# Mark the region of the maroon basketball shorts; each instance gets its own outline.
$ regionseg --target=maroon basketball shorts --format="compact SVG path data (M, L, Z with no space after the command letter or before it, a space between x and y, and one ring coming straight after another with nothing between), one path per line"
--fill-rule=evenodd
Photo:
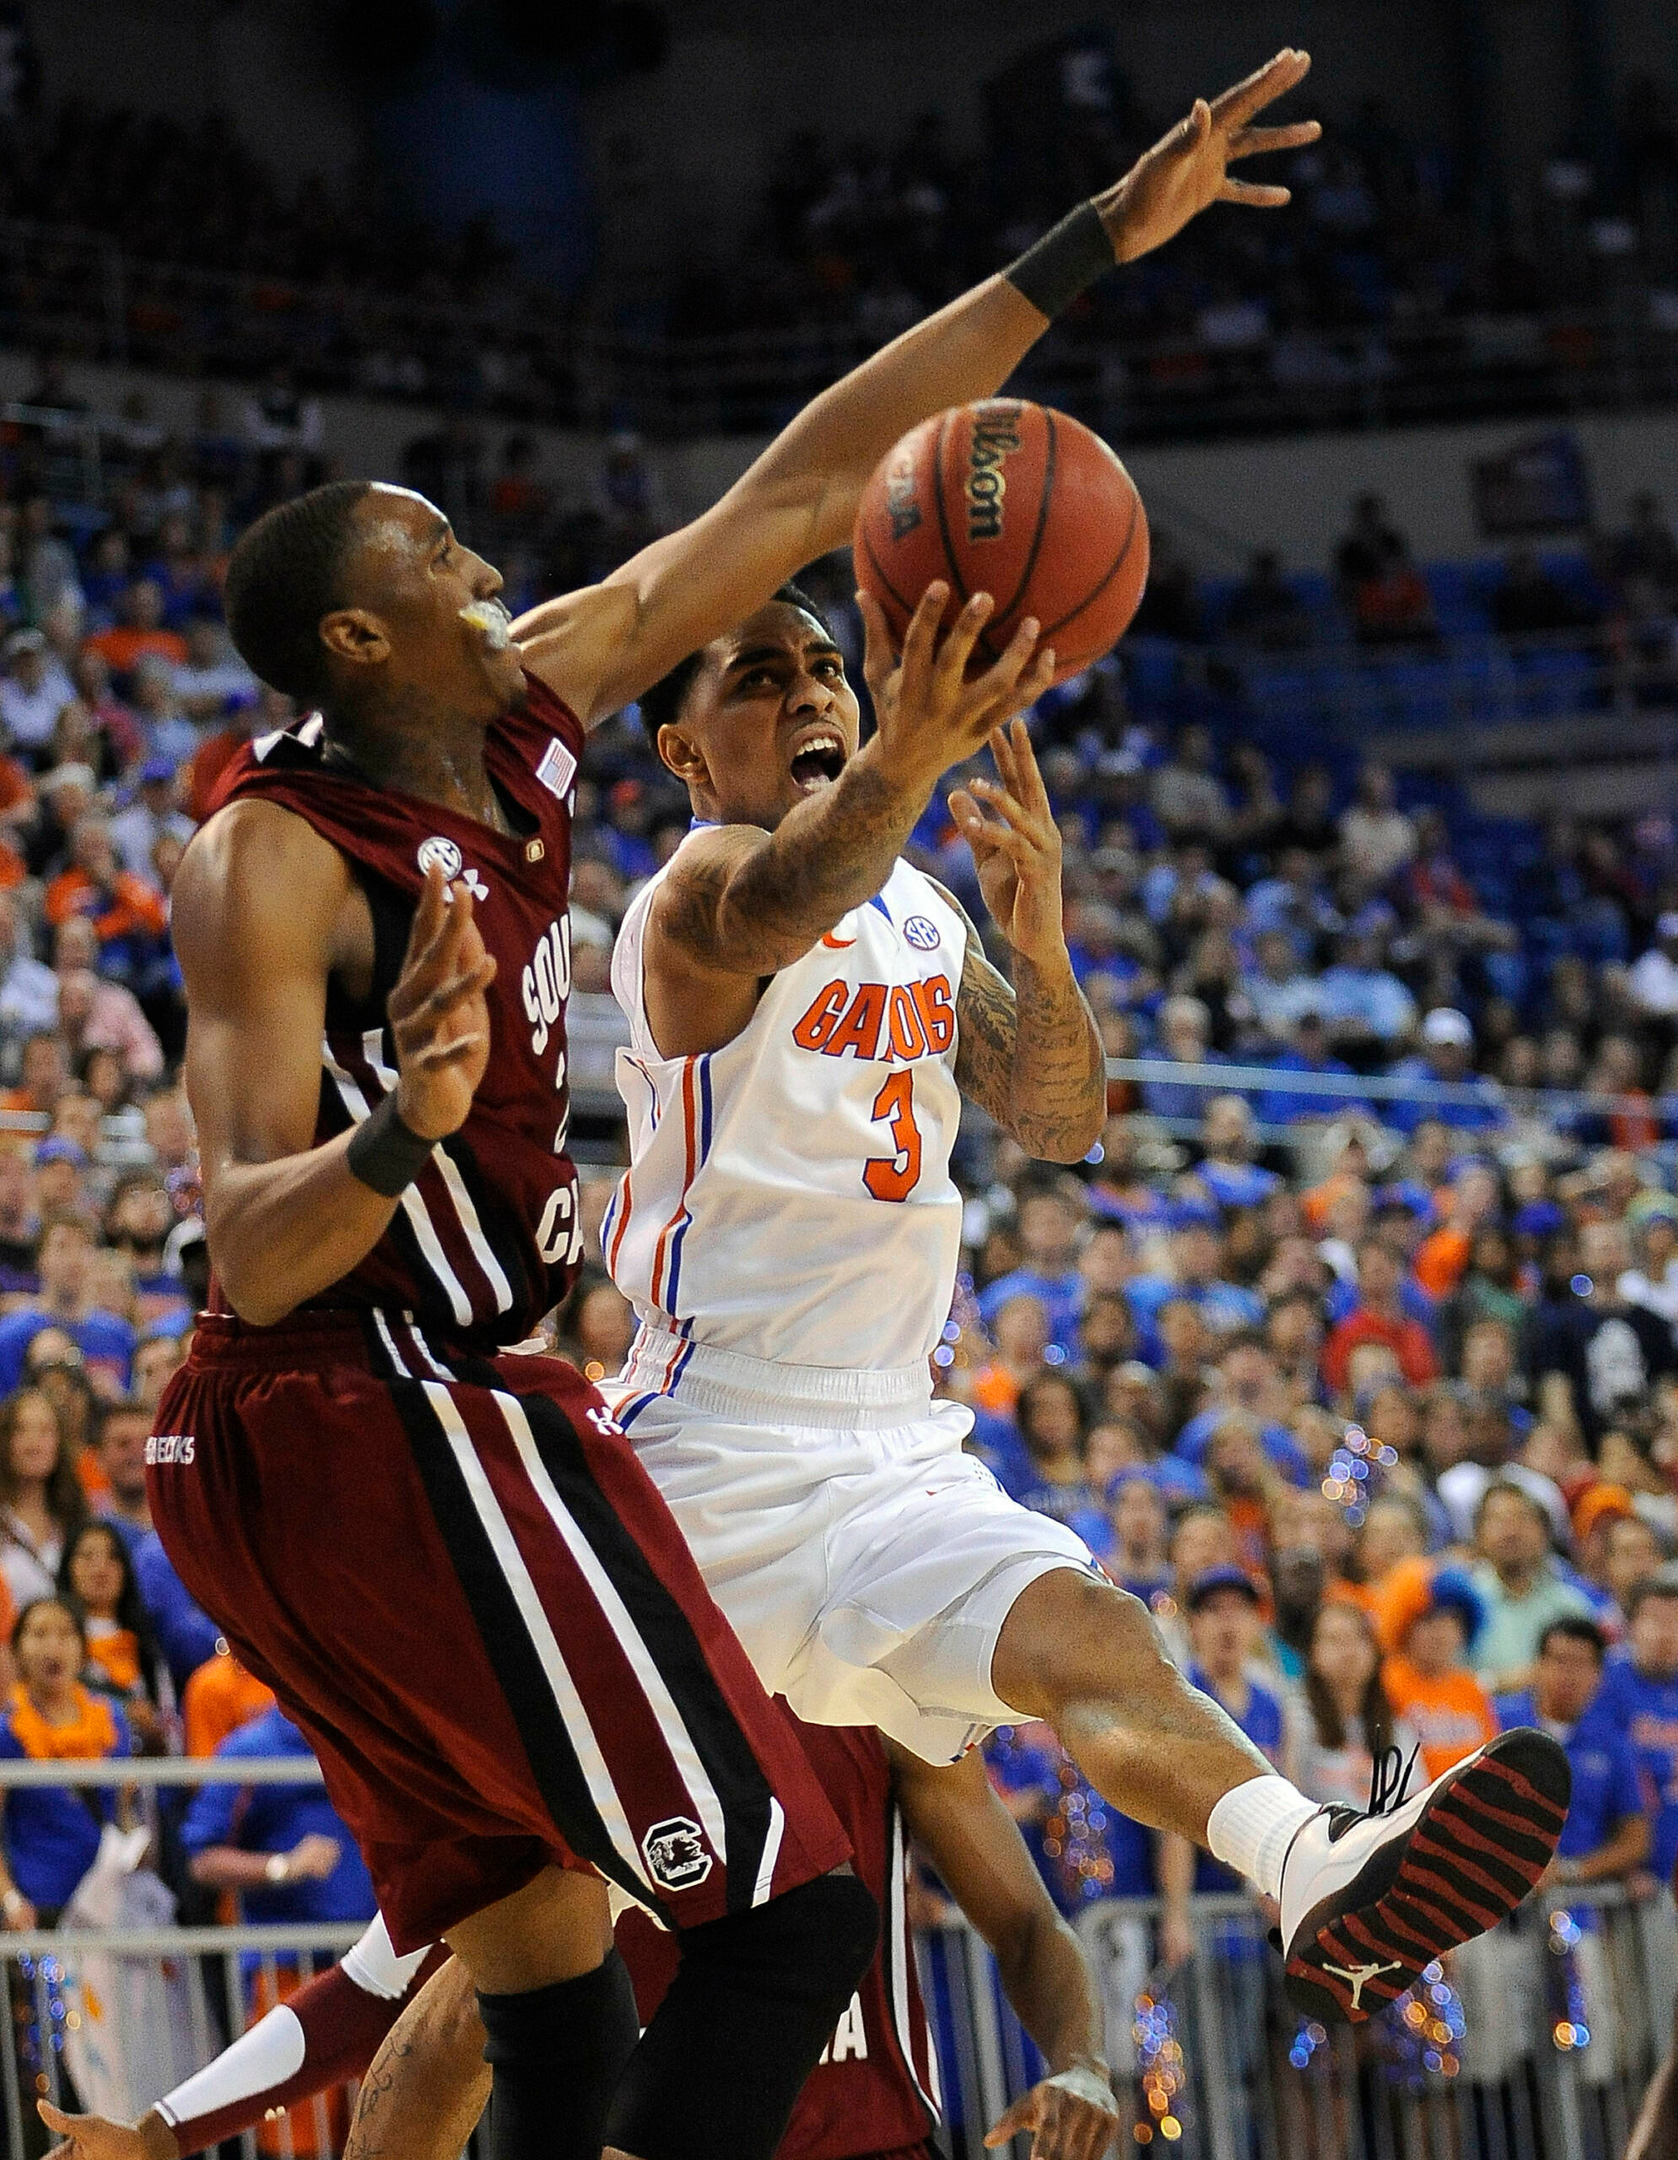
M160 1403L148 1485L154 1523L181 1578L248 1668L269 1685L320 1756L330 1798L361 1846L397 1949L415 1949L554 1864L598 1872L678 1929L746 1909L841 1865L851 1849L787 1721L771 1704L703 1583L675 1522L594 1389L568 1364L538 1356L445 1357L398 1315L329 1313L259 1329L208 1316Z

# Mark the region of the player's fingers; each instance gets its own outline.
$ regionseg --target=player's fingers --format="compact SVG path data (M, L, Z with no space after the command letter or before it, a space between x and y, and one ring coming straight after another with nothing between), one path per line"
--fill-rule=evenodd
M1052 820L1053 812L1036 758L1028 727L1023 717L1017 717L1006 732L1017 763L1020 783L1013 792L1030 807L1036 808L1041 815Z
M987 738L995 723L994 716L999 708L1010 708L1040 632L1040 624L1035 617L1028 616L1021 621L1000 657L970 684L974 716L981 719L988 715L992 716L985 728Z
M405 966L423 954L436 935L446 911L445 891L446 886L440 865L434 862L427 867L421 892L412 921L405 959Z
M988 2150L1005 2144L1022 2131L1034 2128L1040 2116L1041 2108L1040 2096L1034 2088L1007 2109L987 2133L983 2143Z
M989 737L989 746L1000 778L1007 791L1017 796L1019 792L1019 777L1016 759L1007 726L997 726Z
M1044 647L1036 654L1029 669L1010 684L1005 684L987 704L988 727L992 731L1009 718L1030 709L1053 684L1056 661L1053 647Z
M1289 125L1269 127L1246 127L1239 130L1230 141L1227 155L1233 159L1307 146L1320 138L1322 131L1320 122L1312 120Z
M976 793L981 792L984 801L1013 835L1017 835L1024 849L1040 850L1047 846L1054 829L1052 823L1041 820L1015 796L1005 789L977 779L973 784Z
M495 960L486 955L474 968L455 973L429 991L423 1000L404 1020L404 1032L409 1035L435 1025L460 1004L482 995L495 977Z
M980 592L972 595L964 605L951 629L938 648L935 663L935 677L941 691L947 694L954 692L962 683L977 640L994 608L991 594Z
M905 687L921 685L927 679L932 665L937 635L950 594L950 587L943 580L934 580L924 591L910 620L903 643L902 660Z
M1269 186L1246 182L1226 177L1219 189L1217 200L1254 207L1285 207L1291 200L1291 190L1284 186Z
M410 1062L417 1068L428 1071L442 1070L465 1061L479 1048L487 1042L487 1035L480 1030L453 1039L445 1044L432 1044L418 1053Z
M1268 62L1212 101L1214 118L1224 128L1242 124L1255 113L1300 83L1311 68L1310 54L1300 49L1284 48Z

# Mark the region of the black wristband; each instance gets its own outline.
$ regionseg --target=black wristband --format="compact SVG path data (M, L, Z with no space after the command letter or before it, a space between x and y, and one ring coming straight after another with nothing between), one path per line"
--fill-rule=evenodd
M1082 292L1117 264L1113 245L1093 202L1085 202L1063 219L1001 273L1034 306L1051 319L1063 312Z
M346 1160L355 1178L387 1199L398 1197L431 1159L435 1143L414 1133L400 1117L394 1092L383 1097L366 1120L358 1126L349 1143Z

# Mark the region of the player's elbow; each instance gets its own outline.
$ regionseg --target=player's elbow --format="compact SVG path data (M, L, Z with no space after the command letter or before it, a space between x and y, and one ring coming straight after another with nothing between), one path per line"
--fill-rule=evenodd
M248 1325L265 1327L274 1325L287 1317L299 1300L287 1296L275 1282L271 1268L247 1261L235 1253L217 1255L217 1283L225 1302L237 1318Z

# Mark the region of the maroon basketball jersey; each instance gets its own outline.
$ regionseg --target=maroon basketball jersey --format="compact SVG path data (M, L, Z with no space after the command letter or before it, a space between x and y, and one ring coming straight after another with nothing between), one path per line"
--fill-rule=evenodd
M510 836L392 787L376 786L325 760L320 715L256 741L230 763L216 801L261 798L301 816L348 859L371 908L376 952L371 993L359 1003L329 984L316 1144L363 1120L397 1081L385 1004L401 970L414 911L431 862L472 891L478 929L499 966L488 996L491 1042L488 1066L464 1126L437 1146L426 1168L407 1188L383 1238L361 1264L312 1303L404 1311L446 1343L481 1349L522 1339L563 1294L582 1255L575 1175L566 1147L569 1118L565 1018L571 976L568 904L572 801L584 731L569 709L529 675L526 706L497 720L486 735L486 766L515 829Z
M893 1797L889 1760L874 1729L808 1725L787 1712L823 1789L853 1844L855 1870L879 1903L880 1946L798 2101L775 2160L844 2160L920 2149L939 2121L941 2104L935 2053L921 1996L906 1908L906 1852L903 1820ZM632 1909L617 1922L617 1944L631 1971L643 2024L650 2018L676 1970L677 1941Z

